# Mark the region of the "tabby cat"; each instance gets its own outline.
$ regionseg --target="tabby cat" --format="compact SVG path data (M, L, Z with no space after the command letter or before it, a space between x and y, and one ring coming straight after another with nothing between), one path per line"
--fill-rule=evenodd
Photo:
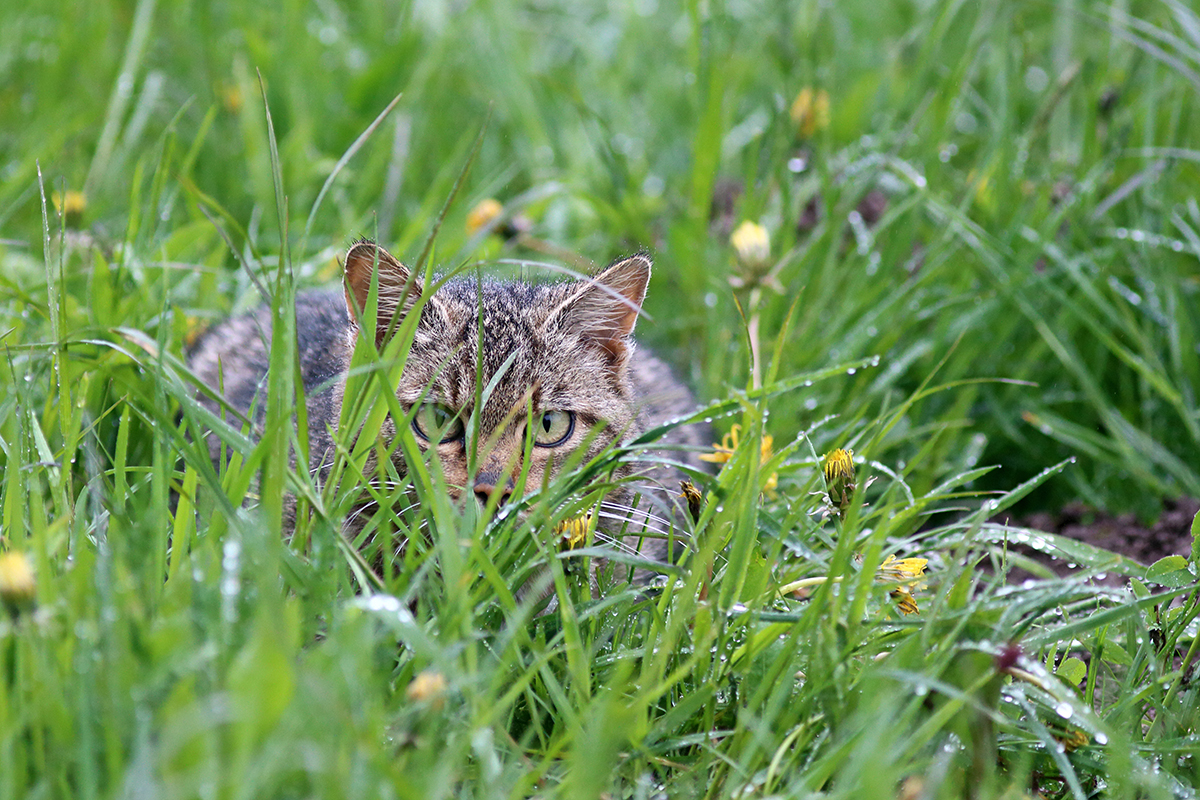
M694 399L663 362L635 345L632 334L650 279L651 259L642 253L614 263L587 280L541 283L456 277L433 292L384 249L365 239L350 247L344 262L344 291L326 290L299 294L296 305L299 363L306 396L312 473L322 480L327 475L346 385L346 374L374 273L378 272L377 330L369 332L381 350L404 316L425 299L396 393L401 408L411 412L415 439L424 450L435 449L452 496L502 504L513 498L514 475L527 467L526 487L541 487L546 470L553 476L576 449L585 448L585 461L616 441L629 441L650 427L694 410ZM271 332L271 309L265 307L215 326L199 340L189 356L190 368L213 389L221 386L227 403L245 413L256 408L261 423ZM616 532L665 534L672 525L667 512L650 512L641 497L633 511L633 489L616 489L599 508L599 535L622 547ZM678 475L668 468L636 469L645 498L667 498L678 490ZM667 448L702 445L703 429L687 426L673 429L662 442ZM473 414L478 426L477 441L487 446L470 475L464 422ZM357 534L376 507L366 495L344 524L347 535ZM642 553L659 558L666 552L664 539L648 539ZM475 408L477 384L494 385L481 408ZM390 441L396 434L395 421L387 419L380 435ZM214 461L220 461L220 442L212 435L208 441ZM697 466L685 449L666 454ZM397 474L406 474L402 458L396 447ZM635 469L627 464L614 477L626 477ZM201 401L216 413L218 403L202 396Z

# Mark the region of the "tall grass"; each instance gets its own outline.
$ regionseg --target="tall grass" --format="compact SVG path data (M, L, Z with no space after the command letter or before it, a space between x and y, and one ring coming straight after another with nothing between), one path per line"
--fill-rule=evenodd
M1183 797L1195 795L1197 553L1147 567L1074 541L996 521L1071 498L1151 517L1166 499L1199 492L1197 109L1200 17L1186 3L770 4L475 4L455 15L435 4L175 4L36 2L0 11L0 425L0 550L32 565L36 607L21 606L16 571L0 572L0 797L937 796ZM409 433L396 438L412 469L404 479L369 459L384 414L403 417L390 392L412 330L400 330L381 354L359 343L333 478L321 485L288 458L306 447L291 308L297 291L338 280L336 257L357 235L375 236L427 273L474 269L478 261L604 260L645 246L655 253L655 276L638 334L698 390L718 437L740 425L733 456L703 485L702 512L679 531L693 542L650 589L628 582L618 556L594 583L580 564L610 551L562 549L552 531L595 499L586 488L650 444L634 443L530 493L530 514L491 516L451 505L435 463L426 467ZM272 307L271 390L261 425L207 412L182 354L203 325L266 300ZM377 510L358 542L339 534L356 485L404 480L422 503ZM857 452L858 489L844 514L827 513L821 456L841 446ZM901 613L880 568L891 554L929 558L914 616ZM467 210L492 195L532 227L511 239L467 230ZM727 235L743 219L763 224L772 238L765 264L740 261ZM829 93L828 122L806 131L789 112L803 86ZM292 540L280 537L285 493L306 513ZM1056 578L1032 553L1078 565L1071 578ZM229 460L216 469L200 433L213 430ZM1015 565L1035 575L1023 585L1006 580ZM519 590L540 580L555 602ZM712 212L734 185L729 214ZM1119 590L1092 578L1125 575Z

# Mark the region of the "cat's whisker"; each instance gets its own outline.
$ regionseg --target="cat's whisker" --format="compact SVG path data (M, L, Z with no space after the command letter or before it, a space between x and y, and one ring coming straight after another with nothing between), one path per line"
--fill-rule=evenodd
M637 548L618 538L612 537L598 530L595 532L595 541L619 551L627 555L646 557L646 554L641 553Z
M644 520L635 520L624 514L619 514L601 510L599 514L600 518L629 524L629 528L624 536L634 537L644 534L653 534L655 538L667 538L672 537L681 541L691 536L678 528L662 527L648 523Z
M672 528L680 527L677 522L669 518L661 516L645 509L630 506L626 504L620 504L609 501L602 501L600 509L611 512L624 512L626 518L639 522L646 521L653 522L661 527Z

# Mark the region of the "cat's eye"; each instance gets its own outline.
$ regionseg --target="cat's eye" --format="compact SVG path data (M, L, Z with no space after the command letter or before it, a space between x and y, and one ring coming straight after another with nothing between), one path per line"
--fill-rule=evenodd
M419 406L413 418L413 427L417 434L427 441L438 443L447 443L461 438L464 430L463 422L454 410L443 404L434 402L426 402Z
M574 413L567 411L546 411L535 416L532 422L534 443L538 446L545 447L555 447L563 445L573 432L575 421Z

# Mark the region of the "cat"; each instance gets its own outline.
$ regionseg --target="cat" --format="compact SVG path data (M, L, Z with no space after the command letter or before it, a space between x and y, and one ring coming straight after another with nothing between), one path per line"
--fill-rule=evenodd
M345 254L343 290L319 290L298 294L295 308L299 367L306 396L310 467L319 482L327 477L350 364L373 277L377 273L376 331L368 332L381 351L404 317L424 300L396 393L401 408L412 413L412 428L419 446L436 450L450 495L461 503L473 497L482 505L502 506L514 499L514 475L527 468L526 487L541 487L547 470L552 478L576 450L584 449L582 464L618 441L627 442L652 427L695 411L695 399L661 359L635 345L632 335L649 284L652 262L644 252L615 262L591 278L546 283L453 277L432 292L397 259L369 240L359 240ZM271 308L266 306L214 326L195 343L187 360L193 373L244 415L253 409L262 423L271 330ZM667 553L666 533L683 535L678 514L663 510L662 498L678 491L680 474L669 467L623 465L611 477L622 480L636 471L643 498L634 499L635 488L620 484L600 506L596 538L629 550L623 540L643 541L642 555L662 561ZM703 424L674 427L661 441L662 454L702 470L694 451L707 442ZM465 423L472 414L478 427L477 442L486 444L473 475L469 474ZM347 516L343 529L352 539L376 507L366 495ZM475 409L477 384L494 385L481 408ZM221 442L210 433L208 443L212 459L220 466ZM396 422L389 417L379 433L388 442L396 435ZM294 527L294 503L285 510L285 533ZM220 414L218 402L201 394L200 402ZM397 447L396 473L407 473Z

